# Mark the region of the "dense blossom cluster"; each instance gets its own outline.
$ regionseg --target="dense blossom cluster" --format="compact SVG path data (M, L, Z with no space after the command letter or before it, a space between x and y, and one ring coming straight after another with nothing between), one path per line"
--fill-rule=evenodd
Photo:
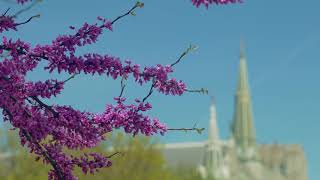
M18 130L22 145L26 146L43 162L51 165L53 169L49 172L48 179L71 180L76 179L72 173L75 167L80 167L84 173L94 173L97 169L111 166L110 157L93 153L75 157L65 152L66 149L73 150L78 150L95 147L105 139L105 134L121 128L127 133L135 135L142 134L149 136L159 133L164 134L168 128L157 119L153 119L146 115L146 111L150 110L152 106L147 100L154 88L165 95L182 95L186 90L186 85L181 81L169 77L173 70L174 64L168 65L159 65L148 67L143 67L128 60L123 62L118 57L93 53L88 53L81 55L76 55L77 48L95 43L104 30L112 31L112 26L116 21L132 12L135 8L142 7L142 3L138 2L129 12L113 21L98 17L97 23L91 25L86 22L81 28L69 27L74 33L70 35L60 35L48 45L37 45L33 47L20 39L14 40L4 37L0 43L0 55L3 59L0 63L0 107L3 111L4 120L10 122L14 129ZM142 99L135 99L134 103L128 103L123 96L123 85L120 95L114 98L115 103L106 105L105 111L101 113L94 113L77 110L70 106L62 105L48 105L43 100L51 98L60 94L67 80L63 81L51 79L44 81L33 82L26 79L26 74L37 67L40 61L47 61L45 69L51 73L55 71L68 73L71 77L77 74L97 74L115 79L121 78L121 82L131 77L140 85L151 84L150 92ZM18 23L14 23L14 18L6 14L0 15L0 33L11 30L17 30ZM206 5L211 3L236 2L231 0L227 1L197 1L192 2L197 6L202 4ZM31 0L16 0L20 5Z
M32 1L30 0L17 0L18 3L23 4L29 1Z
M0 33L4 31L8 31L10 29L16 30L16 26L12 17L3 15L4 16L0 16Z
M35 154L45 162L54 166L49 175L49 179L76 179L71 173L76 166L81 167L84 173L94 173L96 169L112 165L107 157L97 154L85 154L79 157L74 157L64 152L65 148L73 150L96 147L103 139L105 134L119 128L123 128L126 133L152 135L158 133L163 134L166 130L166 126L162 124L156 119L152 119L144 113L152 108L150 103L137 99L131 104L125 104L125 97L115 97L115 105L108 104L105 111L100 114L80 111L69 106L53 105L44 104L43 100L59 95L63 89L65 81L51 80L34 82L25 80L27 73L37 67L39 61L46 61L47 65L44 69L50 71L66 72L71 75L80 73L105 75L115 79L119 78L128 79L130 74L138 84L142 85L148 82L161 93L173 95L181 95L186 89L185 83L168 77L174 71L170 65L164 66L160 65L142 68L128 60L123 63L119 58L108 55L103 55L92 53L81 55L75 55L78 47L95 43L104 30L112 30L112 22L98 16L99 23L91 25L87 23L77 30L73 27L69 27L76 32L72 35L62 35L53 40L51 44L31 46L21 40L14 40L4 37L0 45L0 55L4 55L4 59L0 63L0 105L3 111L5 121L10 121L14 129L18 129L22 144L29 147L30 151ZM4 15L0 22L1 32L16 28L13 18Z

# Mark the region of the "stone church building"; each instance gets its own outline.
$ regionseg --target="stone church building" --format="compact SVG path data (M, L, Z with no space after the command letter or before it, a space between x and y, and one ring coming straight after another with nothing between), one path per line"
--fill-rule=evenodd
M235 105L233 121L231 127L231 138L226 140L219 139L219 129L217 125L215 102L212 102L210 109L210 116L208 140L203 142L197 142L170 144L165 144L164 153L170 165L177 166L181 165L196 168L204 179L217 180L307 180L307 165L302 146L297 144L257 144L256 139L256 134L252 112L246 61L243 50L241 50L238 82L235 97Z

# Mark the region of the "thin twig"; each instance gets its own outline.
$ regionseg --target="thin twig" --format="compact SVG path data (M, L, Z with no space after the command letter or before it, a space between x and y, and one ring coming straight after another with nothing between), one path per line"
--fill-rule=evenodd
M40 14L33 16L29 18L29 19L24 22L20 23L16 23L15 26L17 26L25 24L31 21L31 20L35 18L39 18L40 16Z
M185 132L190 131L197 131L197 133L201 134L203 130L204 132L205 128L198 128L192 127L194 128L169 128L166 130L171 131L187 131Z
M121 152L116 152L106 157L107 158L111 158L116 155L120 154L124 154Z
M124 83L125 78L123 77L122 76L121 83L121 91L119 97L119 98L122 97L124 90L126 86Z
M62 82L65 83L74 78L76 78L74 77L80 73L75 73L67 79Z
M135 5L135 6L132 7L128 12L124 14L119 16L111 22L111 26L112 25L119 20L124 17L128 15L132 14L132 13L135 9L139 7L141 8L145 5L143 3L139 2L138 1Z
M43 1L41 0L37 0L35 1L27 7L23 9L20 10L11 17L16 18L17 18L17 16L29 10L37 4Z
M9 7L2 15L3 16L5 16L10 9Z
M194 90L186 89L186 92L197 93L208 94L208 90L204 88L202 88L198 90Z
M190 45L180 56L175 62L170 65L172 67L179 63L182 59L184 57L189 53L192 51L196 50L198 47L194 45Z
M152 95L155 84L156 84L154 79L153 78L153 82L147 95L143 98L142 102L144 102Z

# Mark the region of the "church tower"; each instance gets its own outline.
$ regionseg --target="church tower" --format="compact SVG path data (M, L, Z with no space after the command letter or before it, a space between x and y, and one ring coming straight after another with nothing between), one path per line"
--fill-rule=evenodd
M239 76L235 98L235 108L232 127L232 132L235 143L237 150L238 156L242 159L246 160L251 159L255 157L255 150L256 138L254 124L253 120L251 100L249 88L246 59L245 58L243 45L241 45L240 50L240 59L239 72Z
M215 178L220 178L223 176L222 171L223 161L223 157L221 147L221 143L219 137L219 132L217 124L216 114L216 110L214 98L212 96L212 102L210 108L210 113L209 130L208 141L206 145L203 165L203 176L205 179L208 178L212 178L217 179Z
M219 140L219 132L217 122L216 111L216 107L214 98L213 96L211 100L210 113L209 130L209 135L208 140L209 138L209 143L214 144L218 142Z

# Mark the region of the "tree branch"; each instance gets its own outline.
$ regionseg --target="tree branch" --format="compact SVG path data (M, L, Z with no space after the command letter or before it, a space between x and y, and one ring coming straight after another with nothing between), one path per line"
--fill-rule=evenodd
M124 154L121 152L116 152L106 157L107 158L111 158L116 155L120 154Z
M124 17L133 13L135 9L139 7L140 8L141 8L145 5L144 4L138 1L139 2L136 2L135 6L132 7L128 12L124 14L119 16L111 22L111 26L112 25L116 22Z
M124 83L125 78L123 77L122 76L121 83L121 91L119 97L122 97L124 90L126 86Z
M205 128L198 128L192 127L194 128L169 128L166 130L171 131L186 131L184 132L191 131L197 131L197 133L201 134L203 130L204 132Z
M170 65L172 67L179 63L182 59L184 57L189 53L196 50L198 47L194 45L190 45L180 56L175 62Z
M29 142L30 142L36 145L39 150L40 150L42 155L47 159L57 173L59 180L65 180L65 179L59 166L58 165L48 152L36 141L32 138L32 137L26 130L22 129L21 130L23 134ZM3 106L4 111L6 112L11 120L11 121L13 120L13 116L11 112L5 107ZM31 118L33 117L29 114L31 113L27 113L30 119ZM24 109L23 107L24 111L27 111Z
M2 15L3 16L5 16L10 9L9 7Z
M197 93L208 94L208 90L204 88L202 88L198 90L194 90L186 89L186 92Z
M75 73L67 79L62 82L65 83L74 78L76 78L74 77L80 73Z
M154 86L155 86L155 81L153 78L153 82L147 95L143 98L142 102L144 102L152 95Z
M41 101L37 96L31 96L32 99L37 102L40 106L40 107L44 107L45 108L51 112L53 114L54 118L58 118L59 117L59 113L55 111L52 107L53 106L50 106Z
M29 22L33 19L36 18L40 18L40 14L33 16L29 18L29 19L24 22L14 24L16 25L14 26L17 26L25 24Z

